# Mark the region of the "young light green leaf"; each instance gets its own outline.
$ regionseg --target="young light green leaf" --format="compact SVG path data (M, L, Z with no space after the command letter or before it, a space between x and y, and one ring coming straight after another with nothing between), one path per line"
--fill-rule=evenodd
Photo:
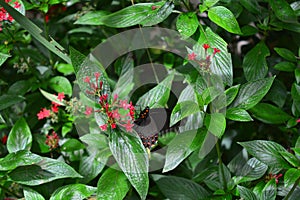
M11 55L7 54L0 53L0 66L2 66L2 65L10 56Z
M89 197L96 192L97 188L86 185L80 184L69 184L71 185L66 185L59 188L52 194L50 200L62 200L60 199L68 200L81 199L85 199Z
M48 83L51 88L58 93L65 92L63 93L69 96L72 96L72 86L69 80L66 78L62 76L56 76L52 78L51 78Z
M230 10L223 6L214 6L216 7L211 7L208 11L208 15L209 19L215 23L219 26L223 28L227 31L231 33L240 34L242 34L240 29L238 23L233 14Z
M76 21L75 20L74 24L89 25L100 25L102 24L100 19L105 16L109 14L109 12L101 10L99 11L90 11L86 13L82 16Z
M284 187L288 188L289 187L290 187L295 184L295 183L300 177L300 171L299 169L291 168L287 170L284 175Z
M237 95L240 87L240 85L236 85L234 86L233 86L229 88L225 91L226 97L226 106L230 105L233 101Z
M226 121L225 116L221 113L211 113L213 114L208 114L205 116L204 123L208 130L210 132L214 135L220 138L224 133L225 131L226 125Z
M59 101L57 98L57 95L54 95L45 91L41 89L40 90L40 91L44 97L51 101L52 102L54 102L60 105L65 106L64 102L63 101Z
M97 199L106 200L113 200L111 199L118 200L123 200L130 188L130 184L124 173L120 170L115 169L111 168L108 168L103 174L100 178L97 185Z
M196 31L199 25L199 24L196 13L189 12L187 13L181 13L178 17L177 21L176 22L176 26L177 30L183 38L187 38L193 35Z
M12 153L21 150L30 150L32 143L32 137L30 129L26 122L24 118L20 118L14 125L10 132L8 136L7 145L8 152Z
M244 122L249 121L253 121L253 120L247 111L243 109L239 108L230 108L226 110L226 118L231 120Z
M177 103L173 110L172 111L170 122L171 127L172 126L181 120L190 115L196 113L200 111L199 108L198 104L192 101L184 101Z

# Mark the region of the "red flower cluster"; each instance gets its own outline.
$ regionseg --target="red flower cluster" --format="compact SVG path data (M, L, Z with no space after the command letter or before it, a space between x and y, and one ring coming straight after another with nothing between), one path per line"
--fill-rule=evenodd
M198 60L197 58L197 54L194 52L190 53L189 55L188 53L188 60L194 61L198 63L202 69L209 70L210 64L211 64L211 60L215 54L219 53L221 51L217 48L213 48L213 52L211 57L211 55L208 55L208 49L211 48L209 44L203 44L202 48L203 47L205 51L205 58Z
M111 99L108 94L103 91L103 81L99 81L99 77L102 75L97 71L94 75L95 79L95 83L91 83L91 77L87 76L84 78L84 82L89 84L91 90L86 90L86 93L92 95L99 97L99 101L98 102L101 108L101 109L96 111L104 114L106 123L100 126L102 131L106 131L109 127L114 130L117 126L117 124L127 129L125 130L131 132L134 125L134 107L131 101L129 104L127 100L119 100L118 95L114 95ZM92 108L86 107L85 115L90 115L92 112Z
M276 185L277 183L278 185L279 179L279 178L283 176L282 174L277 174L279 175L275 174L270 173L270 174L267 175L265 179L268 181L274 178L275 178Z
M59 104L58 104L54 102L52 102L51 110L49 110L45 108L42 108L40 112L37 114L38 120L43 120L41 119L47 118L51 116L51 112L52 110L52 113L58 113L58 110ZM63 92L62 93L58 93L57 99L60 101L62 101L63 100L65 96Z
M49 146L51 150L56 148L58 147L59 137L55 131L52 131L51 135L47 134L46 136L46 140L45 143Z
M66 11L67 9L67 7L63 5L57 5L59 4L51 6L47 13L45 15L44 19L46 23L48 23L50 19L54 17L60 13L62 13Z
M14 20L12 16L2 7L0 9L0 32L2 29L2 23L3 21L7 21L12 22ZM13 7L17 9L18 9L22 6L21 5L18 1L16 1L13 3L14 5ZM6 3L10 4L12 3L11 0L5 0Z

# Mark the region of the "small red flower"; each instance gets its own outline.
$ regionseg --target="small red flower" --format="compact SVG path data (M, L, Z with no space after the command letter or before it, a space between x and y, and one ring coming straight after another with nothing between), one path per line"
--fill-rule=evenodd
M275 174L270 173L270 175L269 173L266 177L266 180L270 180L274 178L275 178L275 181L277 185L279 182L279 178L283 176L283 174L277 174L279 175Z
M152 10L156 10L157 8L157 6L153 5L151 7Z
M101 125L100 128L102 131L106 131L107 129L107 124L103 124L105 125Z
M62 101L65 97L64 92L60 92L62 93L58 93L57 99L60 101Z
M50 116L50 110L45 109L47 108L42 108L42 110L37 114L38 118L38 120L40 120L46 118Z
M93 110L94 109L90 107L86 107L85 114L87 116L91 115Z
M49 146L51 150L56 148L58 147L59 137L55 131L52 131L51 135L47 134L46 136L46 140L45 143Z
M17 0L15 3L14 1L14 8L18 9L19 7L20 9L21 5Z
M126 131L131 132L132 131L132 127L135 125L132 123L133 122L129 120L128 119L127 124L123 124L123 125L126 129Z
M123 109L127 109L131 107L131 105L127 103L127 100L120 100L119 103L120 103L120 107L125 108Z
M217 48L212 49L214 50L213 54L215 55L215 54L220 52L221 51Z
M210 48L209 44L203 44L203 47L206 51L209 47Z
M97 80L99 78L101 74L99 73L101 72L95 72L94 75L96 78Z
M116 124L114 123L112 123L111 126L112 129L115 129L116 128Z
M296 122L299 123L300 121L300 117L299 120L298 118Z
M54 113L58 113L58 110L59 104L58 104L54 102L52 102L52 106L51 109Z
M84 79L85 84L86 83L90 83L90 77L88 76L87 75Z
M7 142L8 136L6 135L4 135L1 139L2 144L5 145Z
M195 60L197 55L193 52L190 54L188 54L188 60Z
M114 110L112 112L112 118L113 118L117 120L121 119L120 118L120 112L119 114L118 109Z

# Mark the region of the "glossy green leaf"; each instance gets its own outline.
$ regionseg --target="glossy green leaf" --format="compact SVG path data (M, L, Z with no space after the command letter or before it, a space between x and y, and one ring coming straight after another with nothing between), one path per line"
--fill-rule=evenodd
M249 0L240 0L239 3L249 11L252 13L257 14L259 14L261 11L260 6L257 1Z
M190 180L180 177L170 176L156 175L152 175L152 177L155 182L164 195L169 199L195 199L200 200L205 199L209 196L209 192L204 189L201 185L194 182Z
M288 22L290 23L297 22L297 17L294 11L293 10L290 6L288 2L284 0L270 0L269 2L275 14L278 19L284 22Z
M291 168L287 170L284 175L284 187L288 187L287 188L295 184L295 183L300 177L300 171L299 169Z
M110 135L109 146L114 157L127 178L143 200L146 199L147 194L149 185L148 172L148 167L149 163L148 159L148 155L141 141L138 137L131 134L125 133L115 129L115 131Z
M282 146L276 143L271 141L259 140L252 140L254 141L244 142L239 142L239 144L245 148L249 153L260 161L264 163L269 166L280 168L288 169L290 166L281 155L280 152L283 151L287 151Z
M275 179L271 179L265 186L263 189L259 199L264 200L274 200L276 199L277 189Z
M300 82L300 69L298 68L296 69L295 70L295 77L298 85Z
M211 7L208 11L208 15L209 19L215 23L219 26L223 28L227 31L231 33L240 34L242 34L237 21L235 17L231 11L225 7L221 6L214 6L216 7Z
M155 9L154 8L156 7L151 7L152 11L146 16L148 17L140 23L144 26L150 26L158 24L161 22L162 22L172 13L174 6L173 2L171 1L166 1L162 6Z
M238 185L237 187L241 197L246 200L257 200L257 198L255 194L249 189L245 187Z
M270 101L274 103L276 105L281 108L283 107L286 101L288 93L286 87L283 82L277 79L275 79L273 83L271 88L267 94L264 98L266 101Z
M21 150L21 151L10 153L6 156L5 157L0 159L0 171L9 171L21 166L25 166L34 164L39 162L43 160L43 158L26 150Z
M242 35L245 36L251 36L256 34L257 32L258 34L258 30L257 28L250 25L244 25L246 26L241 27Z
M82 16L76 21L75 22L74 24L89 25L100 25L102 24L100 19L105 16L109 14L109 12L100 10L101 11L90 11L86 13Z
M199 107L195 102L191 101L183 101L178 103L177 103L173 110L172 111L170 122L171 127L172 126L181 120L190 115L196 113L200 111L199 108Z
M18 103L19 103L26 99L25 98L21 96L15 95L9 95L5 94L1 96L0 97L0 110L6 109L7 108Z
M15 182L26 185L31 186L39 185L45 183L50 182L57 179L68 178L79 178L81 177L75 170L65 163L53 159L47 158L43 158L43 160L37 163L30 165L25 166L21 166L13 170L9 173L9 177ZM25 170L28 173L24 173Z
M265 44L264 42L260 42L246 54L244 59L243 62L243 68L245 76L248 81L253 81L264 78L266 76L268 69L267 63L266 61L266 57L270 55L269 49L268 48Z
M220 1L218 0L205 0L204 2L203 0L203 5L201 4L199 5L199 9L201 13L202 13L208 9L209 8L213 6Z
M210 114L207 114L205 117L204 123L208 130L210 132L214 135L220 138L224 133L225 131L226 125L226 121L225 116L221 113L214 113Z
M188 12L190 13L181 13L178 17L177 21L176 22L176 26L177 30L183 38L187 38L193 35L196 31L199 25L198 19L196 13Z
M215 33L208 27L209 28L206 28L205 32L201 32L200 38L198 42L202 45L203 44L208 44L213 48L217 48L221 51L219 53L215 54L214 58L212 60L211 69L213 73L219 77L221 77L224 83L230 86L232 85L233 73L232 66L232 62L231 55L228 51L227 47L228 45L220 36Z
M285 62L281 62L275 65L274 68L275 69L281 71L288 72L292 72L296 69L296 65L294 63L283 61Z
M11 153L16 152L20 150L30 150L32 143L32 138L31 131L25 119L24 118L20 118L14 125L10 132L8 136L7 145L7 150Z
M244 122L249 121L253 121L253 120L247 111L243 109L239 108L230 108L226 110L226 118L234 121L239 121Z
M130 188L130 184L125 175L122 171L116 169L110 168L108 168L103 174L100 178L97 185L97 199L106 200L123 200Z
M163 173L166 172L170 171L174 169L186 158L194 151L202 145L205 139L206 135L206 131L202 131L192 130L190 131L183 132L175 136L175 138L169 143L166 155L166 159L163 170Z
M98 149L102 149L108 147L107 137L104 135L103 134L91 133L92 134L87 134L80 137L80 140L88 145L89 147Z
M293 52L288 49L284 48L280 48L276 47L273 49L283 58L287 60L292 62L296 62L297 61L296 57Z
M45 91L41 89L40 90L40 91L44 97L51 101L52 102L54 102L60 105L64 106L66 105L62 102L64 101L60 101L57 99L57 95L54 95Z
M83 149L85 148L84 144L83 144L76 139L72 138L70 139L69 139L61 146L61 150L65 152L72 152L78 150Z
M65 123L62 127L62 136L64 137L69 133L70 133L73 127L72 128L72 123L70 122Z
M240 86L241 85L236 85L234 86L233 86L229 88L225 91L226 97L226 106L230 105L236 97L238 93Z
M48 83L51 88L58 93L64 92L65 95L72 96L72 86L70 82L67 78L60 76L56 76L52 78L51 78Z
M144 107L149 106L150 108L153 107L160 107L164 106L167 102L169 98L171 87L174 76L173 74L172 74L168 76L161 82L155 87L150 90L141 97L139 99L136 104L142 107Z
M23 188L24 197L25 199L36 200L45 200L43 196L37 192L30 188L26 187Z
M25 94L30 90L32 82L31 84L30 81L26 80L21 80L19 81L18 81L11 85L8 90L7 93L13 95L23 95Z
M72 65L70 64L62 63L60 63L55 66L59 72L64 74L64 76L70 75L74 73L74 69Z
M86 56L85 56L81 53L75 49L74 49L71 45L69 49L70 53L71 63L72 63L74 70L74 71L77 76L78 71L79 71L82 64L86 58Z
M292 117L283 111L281 109L270 104L264 103L259 103L249 110L252 114L253 117L265 123L272 124L279 124L284 123L290 119L292 118Z
M247 162L243 167L239 175L240 175L240 178L237 183L248 182L259 179L260 178L265 174L268 169L268 166L255 158L252 158L247 161Z
M235 100L232 105L232 107L242 108L246 110L250 109L258 103L264 97L271 87L272 84L275 77L274 77L262 79L255 81L251 81L241 86L238 94Z
M282 151L284 152L280 152L280 153L284 159L290 163L293 167L298 167L300 166L300 162L298 158L294 155L291 153L287 151Z
M50 200L62 200L60 199L68 200L81 199L85 199L89 197L96 192L97 188L86 185L80 184L69 184L71 185L66 185L59 188L52 194Z
M0 66L2 66L2 65L10 56L11 55L7 54L0 53Z

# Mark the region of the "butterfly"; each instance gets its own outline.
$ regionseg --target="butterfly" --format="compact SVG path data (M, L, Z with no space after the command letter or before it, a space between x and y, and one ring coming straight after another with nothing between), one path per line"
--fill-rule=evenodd
M152 149L157 145L158 139L159 136L167 132L174 131L171 129L173 129L177 128L177 124L172 127L169 127L170 121L170 117L171 113L169 110L162 108L156 108L150 109L148 105L145 109L140 112L138 117L134 122L134 129L138 134L141 139L143 144L145 148Z

